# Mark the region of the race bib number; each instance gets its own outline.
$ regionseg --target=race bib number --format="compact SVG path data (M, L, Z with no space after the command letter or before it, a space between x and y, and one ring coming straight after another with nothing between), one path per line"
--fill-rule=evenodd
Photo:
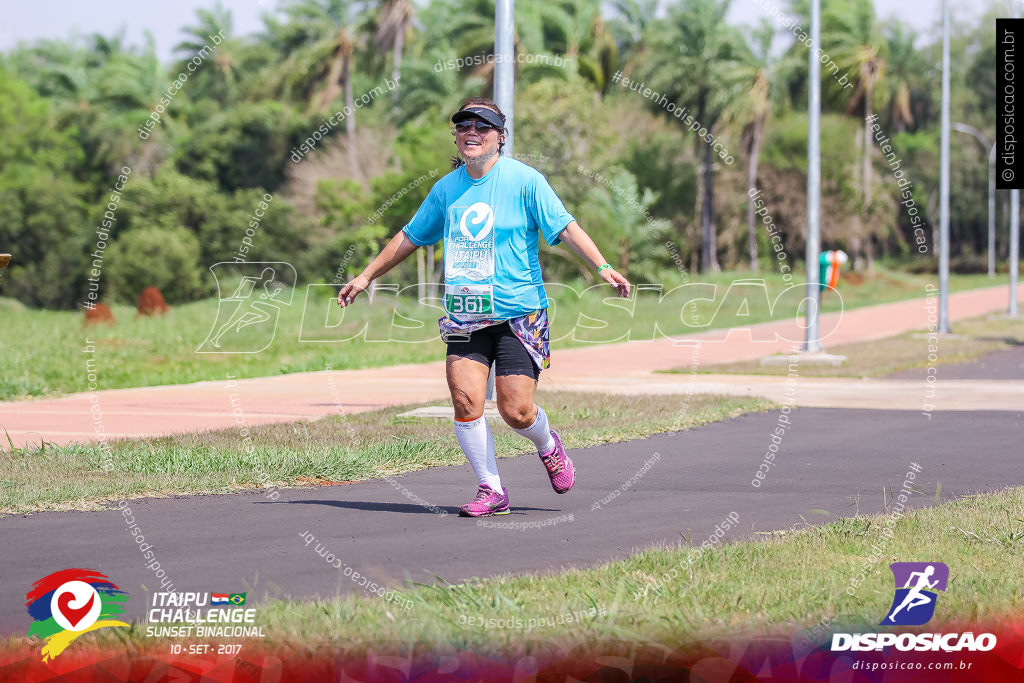
M445 311L463 321L475 319L486 319L494 316L493 299L493 285L448 285L445 290L444 305Z

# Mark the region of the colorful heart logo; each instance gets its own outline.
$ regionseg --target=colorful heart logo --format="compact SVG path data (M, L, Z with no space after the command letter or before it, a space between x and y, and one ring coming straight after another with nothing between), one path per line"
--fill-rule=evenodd
M76 626L86 618L91 610L95 600L95 594L91 594L88 600L84 606L79 608L73 608L69 604L78 598L74 593L66 592L59 595L57 602L59 611L68 621L74 627Z
M87 582L72 580L61 584L53 593L50 604L50 609L53 619L61 628L71 631L84 631L93 625L97 620L102 610L102 601L95 588Z
M104 574L96 570L78 567L55 571L34 582L32 588L26 595L26 610L33 621L25 635L40 639L42 643L39 653L44 663L51 661L57 657L82 635L100 629L115 627L131 628L131 624L119 619L129 596Z

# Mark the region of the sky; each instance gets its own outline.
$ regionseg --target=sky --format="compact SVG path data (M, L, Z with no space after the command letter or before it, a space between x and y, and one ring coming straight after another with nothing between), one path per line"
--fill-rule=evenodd
M0 51L5 51L22 41L31 43L41 38L56 38L65 39L74 34L87 35L98 33L109 36L124 30L127 45L144 45L145 30L153 32L159 58L166 62L181 55L174 55L173 47L183 39L179 31L183 26L195 23L196 9L213 6L215 0L176 0L172 2L142 2L136 0L36 0L24 3L13 0L0 0L3 7L0 23ZM937 30L941 16L941 0L874 0L880 19L895 17L905 21L926 35ZM232 12L236 34L241 35L258 32L262 27L261 15L276 5L276 0L221 0L223 6ZM729 15L729 22L754 25L765 12L755 0L734 0ZM977 20L985 3L969 0L952 0L953 18ZM787 5L786 0L762 0L762 5L777 4L781 9Z

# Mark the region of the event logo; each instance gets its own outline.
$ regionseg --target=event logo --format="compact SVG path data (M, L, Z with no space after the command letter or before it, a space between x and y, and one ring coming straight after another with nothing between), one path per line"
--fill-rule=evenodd
M494 223L494 213L491 207L483 202L477 202L464 211L459 221L460 232L467 238L474 242L478 242L485 238L490 232ZM478 232L474 235L467 225L467 217L472 225L479 226Z
M27 611L34 621L27 634L44 639L45 643L41 651L44 662L53 659L63 652L76 638L84 633L102 628L119 626L128 627L128 623L110 618L122 613L129 595L120 589L103 574L91 569L72 568L53 573L35 582L33 590L27 594Z
M918 562L897 562L889 565L895 580L895 591L892 604L887 615L880 625L923 625L933 617L938 596L936 591L945 591L949 574L948 566L939 562L922 563Z
M894 596L892 604L880 625L920 626L926 623L933 617L937 599L937 591L945 591L949 574L949 566L939 562L897 562L890 565L895 584ZM831 651L881 651L894 646L897 651L963 652L990 651L997 645L997 637L991 633L975 633L969 631L942 633L899 633L895 632L873 633L832 633Z
M196 349L196 353L257 353L268 348L275 338L280 314L283 308L291 305L297 274L293 266L283 262L219 262L210 267L218 288L218 307L217 316L206 338Z
M147 614L146 637L265 637L262 627L256 623L256 608L246 607L248 593L168 592L157 592L152 594L151 604Z

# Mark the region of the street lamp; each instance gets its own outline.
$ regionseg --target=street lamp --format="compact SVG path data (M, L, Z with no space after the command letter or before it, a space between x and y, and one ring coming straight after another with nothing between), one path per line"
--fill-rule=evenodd
M1018 313L1017 297L1019 261L1019 213L1020 191L1015 189L1010 191L1011 202L1010 249L1009 259L1010 277L1010 285L1008 315L1015 318Z
M951 332L948 313L949 263L949 196L950 192L949 163L950 99L950 19L949 0L943 0L942 67L941 133L940 150L940 242L938 251L939 291L939 309L938 332L947 334Z
M514 99L515 92L514 49L514 0L497 0L495 7L495 35L494 52L495 56L493 98L506 117L506 138L504 148L504 154L511 157L514 153Z
M988 277L994 277L995 273L995 218L994 214L995 202L995 144L990 142L987 137L976 128L956 121L951 127L955 130L972 135L985 149L989 150L988 212Z
M809 352L823 352L819 336L819 314L820 300L819 286L820 218L820 115L821 107L820 84L820 65L813 49L809 52L808 139L807 218L806 260L807 290L805 315L806 319L806 334L803 350ZM820 0L811 0L810 26L812 45L816 48L820 46Z
M505 115L506 140L504 146L504 154L511 157L514 152L514 110L515 88L514 53L515 46L514 9L514 0L497 0L495 6L495 32L494 53L495 59L493 89L493 99ZM485 400L495 400L495 368L492 363L485 390Z

